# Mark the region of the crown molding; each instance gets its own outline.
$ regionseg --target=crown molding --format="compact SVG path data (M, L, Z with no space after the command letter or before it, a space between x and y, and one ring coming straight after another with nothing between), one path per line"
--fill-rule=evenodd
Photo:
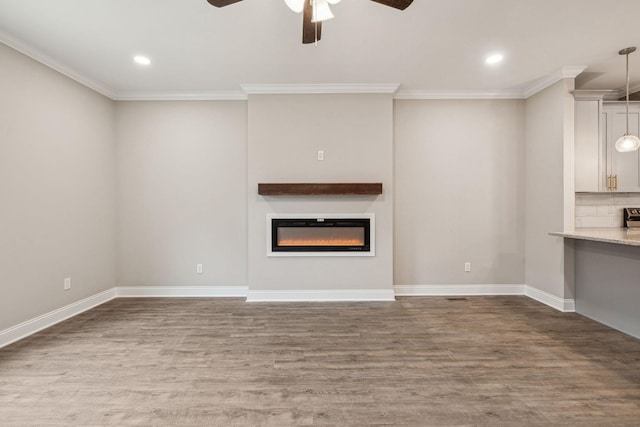
M401 90L396 93L395 99L402 100L435 100L458 99L462 100L487 99L526 99L543 90L561 80L567 78L575 78L587 68L586 66L567 66L559 69L554 72L542 77L529 86L523 89L510 90L480 91L442 91L434 90L430 91L410 90ZM640 83L637 88L640 90Z
M568 78L575 78L585 70L588 66L566 66L568 67L563 67L541 78L523 90L524 98L528 98L534 95L559 81Z
M395 100L445 100L449 99L454 100L472 100L495 99L524 99L523 91L519 90L507 90L485 91L449 91L429 90L425 91L419 90L400 90L395 96Z
M611 100L618 100L626 97L626 85L617 90L617 94L615 98L612 97ZM631 95L639 91L640 91L640 82L637 82L633 84L630 84L629 90L629 94Z
M249 98L245 92L239 91L216 91L214 92L198 92L188 93L190 92L160 93L126 92L116 94L112 99L119 101L245 101Z
M396 93L400 85L398 84L242 84L241 87L247 95L279 94L392 94Z
M399 90L400 84L241 84L242 91L188 92L151 93L135 92L124 92L120 93L61 64L39 50L34 49L19 41L9 34L0 30L0 42L75 81L113 100L120 101L150 101L221 100L228 101L247 100L249 95L274 94L392 94L396 100L425 100L450 99L454 100L511 99L526 99L565 78L575 78L587 68L586 66L572 66L564 67L539 79L523 90L465 91L423 90ZM630 88L631 94L640 90L640 82ZM624 90L620 92L624 97Z
M571 92L576 100L601 100L608 101L610 100L617 101L620 96L620 91L616 90L599 90L581 89L571 91Z
M588 66L565 66L560 69L560 73L562 78L575 78L583 72L587 67Z
M42 52L33 48L29 47L4 31L0 30L0 42L17 51L75 81L111 99L115 99L115 94L112 89L100 83L61 64Z

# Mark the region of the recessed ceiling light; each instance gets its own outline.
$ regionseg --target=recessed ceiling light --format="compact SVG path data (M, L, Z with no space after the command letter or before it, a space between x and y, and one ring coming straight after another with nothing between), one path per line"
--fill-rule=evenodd
M485 60L485 63L488 65L494 65L500 63L504 58L502 54L491 54L493 55L489 55Z
M149 65L151 64L151 60L147 57L139 55L138 55L133 58L136 63L142 65Z

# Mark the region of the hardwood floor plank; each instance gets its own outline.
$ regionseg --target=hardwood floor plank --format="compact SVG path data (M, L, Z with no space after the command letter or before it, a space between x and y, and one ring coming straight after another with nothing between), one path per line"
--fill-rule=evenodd
M116 299L0 350L0 424L4 426L401 426L538 426L561 425L602 426L640 426L640 341L572 313L561 313L524 297L422 298L411 297L392 302L360 303L282 303L248 304L239 299Z

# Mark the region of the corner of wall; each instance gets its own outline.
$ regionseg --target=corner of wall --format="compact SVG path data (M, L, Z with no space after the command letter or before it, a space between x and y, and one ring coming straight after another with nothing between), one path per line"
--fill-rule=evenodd
M526 184L526 215L525 220L526 238L526 275L525 282L529 287L563 300L573 295L570 251L565 256L565 246L562 238L549 236L549 232L573 228L575 215L574 138L574 107L573 98L570 92L575 86L575 79L567 77L526 100L526 148L525 152Z

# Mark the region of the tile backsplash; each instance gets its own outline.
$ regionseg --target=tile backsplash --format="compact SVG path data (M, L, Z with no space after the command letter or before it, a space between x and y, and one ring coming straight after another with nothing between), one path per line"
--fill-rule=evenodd
M576 219L575 228L596 227L623 227L623 208L628 207L640 207L640 193L576 193Z

